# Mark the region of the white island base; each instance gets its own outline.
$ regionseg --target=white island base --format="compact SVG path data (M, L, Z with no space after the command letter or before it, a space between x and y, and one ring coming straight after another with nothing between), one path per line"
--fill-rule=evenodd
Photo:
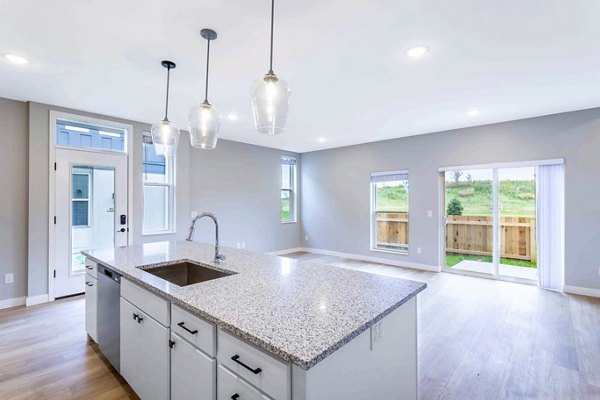
M416 297L411 299L373 326L362 333L344 346L309 370L305 370L296 366L292 366L292 400L348 400L385 399L412 400L417 399L418 388L417 365L417 305Z

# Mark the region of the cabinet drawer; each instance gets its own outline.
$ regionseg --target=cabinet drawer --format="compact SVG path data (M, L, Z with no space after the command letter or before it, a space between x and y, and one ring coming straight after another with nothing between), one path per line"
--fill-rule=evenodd
M97 278L97 263L93 261L88 258L86 258L85 261L85 266L87 274L91 275L93 278Z
M233 399L246 400L269 400L269 398L265 396L260 392L249 384L221 365L220 364L217 374L217 400L229 400Z
M216 395L216 363L215 359L211 358L184 340L175 333L171 333L171 400L188 400L193 399L214 400Z
M216 350L215 340L216 334L216 326L209 322L188 312L177 306L171 304L171 331L177 334L187 340L200 349L211 356L215 358Z
M121 281L121 296L157 321L164 326L168 327L170 322L169 313L169 302L166 300L160 297L124 278Z
M86 330L90 337L97 343L97 297L98 293L97 288L97 279L94 278L87 274L85 276L85 324Z
M267 394L277 399L290 399L291 395L291 370L290 365L221 330L218 330L218 359L219 363L225 366L230 370Z

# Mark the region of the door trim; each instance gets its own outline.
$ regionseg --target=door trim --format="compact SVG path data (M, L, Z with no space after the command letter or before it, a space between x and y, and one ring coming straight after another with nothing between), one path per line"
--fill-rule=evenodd
M78 151L100 153L108 153L122 156L127 158L127 198L128 224L129 230L127 236L127 243L131 246L133 239L133 215L133 166L132 158L133 152L134 135L133 125L119 122L113 120L97 118L74 113L68 113L54 110L50 110L49 115L49 147L48 180L49 184L48 189L49 196L48 201L48 272L48 293L47 302L51 302L55 300L54 272L55 268L55 229L54 218L56 211L55 203L56 187L56 177L54 167L56 160L56 149L65 147L56 145L56 119L64 119L77 121L104 126L113 126L126 130L125 145L125 152L123 153L98 150L93 149L89 150L74 148L68 148L69 150Z

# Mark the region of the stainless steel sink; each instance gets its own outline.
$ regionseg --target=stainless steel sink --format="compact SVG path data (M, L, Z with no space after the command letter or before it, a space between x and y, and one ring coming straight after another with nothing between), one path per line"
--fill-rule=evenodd
M235 273L231 272L224 272L187 261L167 265L153 266L138 267L146 272L179 286L185 286L208 281L232 275Z

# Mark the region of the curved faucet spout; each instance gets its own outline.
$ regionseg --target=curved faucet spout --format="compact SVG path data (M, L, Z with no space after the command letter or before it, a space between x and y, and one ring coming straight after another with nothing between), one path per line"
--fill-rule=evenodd
M188 232L187 241L192 241L193 236L196 222L200 219L204 217L208 217L208 218L212 219L215 224L215 255L214 262L218 264L222 262L225 258L225 255L220 254L219 249L219 223L217 217L213 214L209 212L204 212L195 216L193 219Z

